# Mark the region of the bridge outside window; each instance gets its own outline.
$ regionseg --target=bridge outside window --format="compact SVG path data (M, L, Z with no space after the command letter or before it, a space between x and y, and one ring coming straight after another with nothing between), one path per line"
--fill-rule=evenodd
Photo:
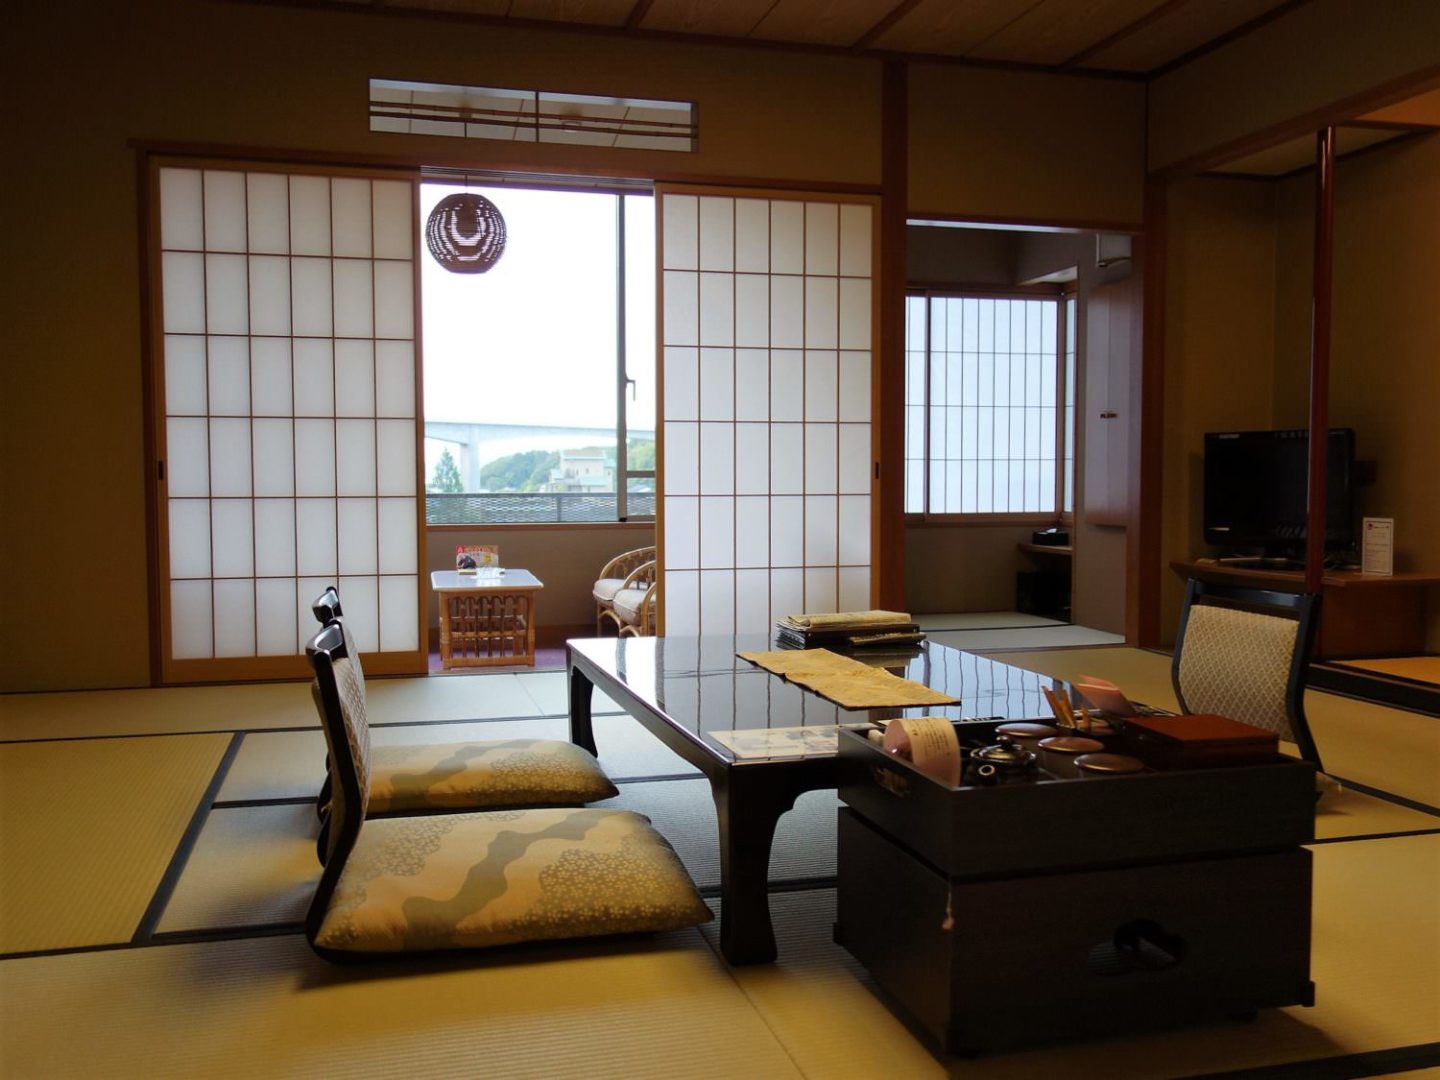
M653 197L647 194L428 183L421 186L421 224L439 200L460 191L478 192L494 203L506 220L507 244L501 259L485 274L453 274L429 257L422 257L426 499L429 524L582 522L653 519L655 511L655 246Z

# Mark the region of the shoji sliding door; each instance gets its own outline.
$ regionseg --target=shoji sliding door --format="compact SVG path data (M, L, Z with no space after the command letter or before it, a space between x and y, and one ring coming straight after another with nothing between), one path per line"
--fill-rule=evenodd
M163 164L152 173L152 299L159 574L158 620L161 678L167 682L295 675L304 673L303 645L316 629L308 604L328 584L335 583L367 665L378 671L423 670L420 477L415 265L417 222L416 186L412 178L282 172L263 167L193 167Z
M877 295L873 280L878 214L872 199L789 193L752 194L661 186L659 239L661 272L662 410L659 534L663 633L670 634L765 632L779 615L872 607L874 449L871 411Z

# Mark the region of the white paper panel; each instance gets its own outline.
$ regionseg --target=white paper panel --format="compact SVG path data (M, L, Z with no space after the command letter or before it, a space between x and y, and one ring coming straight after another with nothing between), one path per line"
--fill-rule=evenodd
M414 203L413 185L407 181L373 181L374 253L377 258L410 260L413 253L413 235L417 227Z
M663 260L665 269L692 270L698 268L698 200L695 196L675 195L665 195L663 201Z
M769 499L762 496L742 496L735 499L735 565L741 567L764 567L769 565L770 541L770 512Z
M208 423L205 419L171 418L167 420L166 481L170 497L203 497L209 494Z
M227 499L211 500L213 568L213 577L253 577L255 570L255 545L252 503L249 499Z
M734 343L734 276L727 273L704 272L699 275L699 341L701 345L730 345Z
M734 365L734 351L726 348L701 348L700 353L700 416L701 420L728 421L734 419L735 370Z
M208 578L211 572L210 525L209 502L203 499L171 499L168 504L169 536L169 571L171 579L192 578Z
M813 275L833 275L838 273L838 208L836 203L807 203L805 217L805 246L806 258L805 273Z
M291 251L295 254L328 256L330 252L330 208L329 179L322 177L294 175L290 177L290 223Z
M766 350L748 349L736 349L736 419L743 421L763 421L769 419L769 354Z
M414 267L411 261L378 261L373 264L374 290L374 333L381 338L411 340L414 336Z
M282 174L249 173L247 177L248 233L248 250L253 253L288 254L289 248L288 179Z
M298 632L296 582L292 579L262 579L255 581L258 655L265 656L291 655L295 654Z
M368 179L336 177L331 180L333 255L368 258L372 255L371 184Z
M290 335L290 260L283 256L266 255L249 257L249 273L250 333L258 335Z
M377 493L383 496L414 496L417 490L416 425L414 420L391 420L377 420Z
M725 197L702 197L699 201L699 220L700 234L699 265L701 270L733 271L734 266L734 238L735 226L733 206L735 200Z
M872 276L871 258L872 210L870 206L858 204L841 204L839 212L840 244L839 273L843 275L866 277Z
M668 494L685 495L699 494L699 439L698 424L687 422L667 422L664 426L664 489Z
M213 334L243 334L248 332L248 287L247 283L248 261L245 256L226 254L206 254L205 259L206 289L206 321L209 332Z
M839 353L839 419L843 421L868 422L871 418L870 400L871 376L870 352L847 351Z
M293 576L296 571L296 536L295 503L288 499L261 498L254 502L255 530L255 573L261 576Z
M767 276L755 274L741 274L735 276L735 340L737 345L763 347L769 344L770 324L769 312L770 294L770 280Z
M377 416L411 418L415 416L415 387L414 346L412 342L380 341L375 344Z
M871 345L871 292L870 281L866 279L841 279L839 283L839 305L840 311L839 346L846 349L869 349Z
M774 274L799 274L804 272L804 203L785 200L774 200L771 204L770 272Z
M727 497L703 496L700 500L700 567L705 568L728 568L734 565L735 546L734 539L734 499Z
M843 565L855 566L860 565L868 566L870 562L870 497L863 496L841 496L839 500L839 529L838 562Z
M734 633L734 571L703 570L700 574L700 633L705 634L730 635Z
M251 474L250 421L236 418L215 419L210 422L210 473L211 495L217 497L246 497L252 494Z
M337 416L362 417L375 417L375 346L369 340L340 340L335 342L335 410Z
M803 354L797 350L773 350L770 354L770 417L772 421L799 421L803 419L804 393L804 381Z
M294 386L294 414L301 417L327 417L334 414L334 362L333 345L330 340L296 340L293 344Z
M837 560L837 500L834 496L806 495L805 500L805 563L809 566L836 565Z
M296 500L297 569L301 575L329 576L337 573L336 548L336 505L333 499L306 499ZM348 615L350 608L348 595L344 604Z
M251 422L252 440L254 493L257 497L272 496L290 496L294 494L294 467L293 422L285 419L269 418L257 418Z
M870 570L868 566L842 566L838 571L838 585L837 610L846 611L867 610L873 607L870 594Z
M338 530L339 570L341 574L378 574L378 542L376 501L372 499L341 498L338 502Z
M773 424L771 428L771 491L778 494L800 494L803 489L804 469L802 424Z
M734 494L734 426L727 423L700 423L700 493L705 494Z
M333 263L334 311L334 332L336 337L371 337L374 333L374 303L371 260L343 259L336 258Z
M861 494L871 491L871 437L869 424L840 424L839 432L838 489L841 493Z
M167 415L201 416L207 412L207 384L206 344L204 338L191 335L166 335L164 355L166 407Z
M312 419L299 419L294 422L296 494L300 496L329 496L335 494L334 422L330 420Z
M735 229L736 233L735 270L761 273L769 273L769 228L770 204L767 200L749 199L735 200Z
M417 578L413 576L386 576L379 579L380 606L380 647L382 651L412 652L419 649Z
M342 597L347 627L354 637L357 650L363 655L377 651L379 646L379 586L376 577L358 576L351 577L341 576L337 584L338 590Z
M770 571L771 609L773 619L805 612L804 583L804 572L797 568L775 568Z
M161 208L161 244L163 249L181 249L197 251L203 248L203 215L202 178L199 170L162 168L159 175Z
M769 634L772 624L769 606L769 571L764 569L740 569L735 572L736 604L736 632L741 634L752 633Z
M832 568L812 568L804 570L805 592L805 612L832 612L836 611L837 589L837 572Z
M168 334L199 334L205 331L204 255L175 252L165 252L162 257L163 329Z
M772 497L770 507L770 557L772 566L798 566L804 563L804 502L801 496Z
M735 491L741 494L767 494L770 489L770 449L769 426L762 423L747 423L736 425L735 460Z
M336 421L336 439L337 493L343 496L372 496L376 494L376 474L377 468L375 434L376 422L371 420L342 419Z
M805 356L805 419L809 421L834 421L837 415L838 401L838 375L837 354L829 351L806 351Z
M417 511L414 499L400 498L378 499L379 553L379 571L383 574L415 574L418 568L417 549Z
M255 641L256 627L255 590L253 580L218 580L214 584L214 647L216 657L240 657L256 655Z
M332 307L331 262L327 259L311 258L291 258L291 279L292 297L291 306L292 332L299 336L330 336L333 328Z
M673 571L667 569L662 587L662 601L664 605L664 624L666 636L691 636L698 633L698 615L699 589L698 570Z
M243 252L247 250L246 226L247 222L243 173L229 171L209 170L204 175L205 249L214 252Z
M665 547L664 556L667 569L693 569L699 565L699 500L693 497L681 496L665 496Z
M699 352L696 348L668 347L664 349L664 417L669 420L693 420L699 417L699 376L698 372Z
M837 424L806 424L805 429L805 489L807 493L832 494L838 490L837 475Z
M228 337L212 337L207 340L208 356L209 412L214 415L242 416L250 414L249 340L244 338Z
M805 282L805 344L810 348L833 349L837 343L837 279L806 277Z
M666 270L664 277L664 302L663 329L665 345L699 345L699 275L692 272Z
M252 409L256 416L291 416L293 403L290 342L286 340L266 339L251 339Z
M771 278L770 340L773 347L786 348L800 348L804 343L804 279L797 277L776 277Z
M320 628L313 616L312 608L313 600L327 588L338 583L334 575L330 574L322 577L301 578L296 581L296 623L298 632L296 644L292 647L303 654L308 641L312 639ZM351 604L347 596L344 606L348 618Z
M213 633L211 583L206 581L172 581L170 588L171 620L171 655L176 659L195 659L208 658L213 655Z

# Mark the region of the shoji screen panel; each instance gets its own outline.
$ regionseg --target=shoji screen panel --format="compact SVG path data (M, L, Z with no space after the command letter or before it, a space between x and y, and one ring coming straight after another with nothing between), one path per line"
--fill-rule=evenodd
M412 178L300 173L166 164L153 172L153 321L155 328L161 677L167 682L304 674L303 647L316 628L308 604L328 584L337 583L348 620L372 671L425 670L420 574L421 524L416 286L417 191Z
M661 186L659 213L662 424L659 527L663 632L670 635L768 632L775 617L795 613L872 607L874 445L872 418L877 296L872 270L878 250L878 209L873 199L782 193L753 194Z

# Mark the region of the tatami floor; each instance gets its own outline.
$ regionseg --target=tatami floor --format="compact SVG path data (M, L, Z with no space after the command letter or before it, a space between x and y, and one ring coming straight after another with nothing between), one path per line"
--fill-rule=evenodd
M1316 1007L1267 1011L1254 1022L1198 1026L1156 1035L1065 1044L959 1061L927 1049L830 935L834 906L834 793L812 792L783 820L770 870L781 961L769 966L729 970L716 956L716 925L649 938L522 949L453 960L336 969L311 955L298 928L315 881L313 796L323 771L323 740L304 684L24 695L0 698L0 1077L57 1076L932 1077L1372 1076L1440 1072L1440 727L1440 720L1312 692L1306 700L1317 740L1343 790L1322 802L1317 817L1312 968ZM560 670L370 681L375 742L565 734L565 675ZM674 845L714 908L718 886L713 809L703 780L603 699L596 732L603 764L622 788L614 803L645 812ZM1049 642L1054 627L932 627L932 634L990 634L969 642L1021 666L1067 678L1083 673L1113 678L1137 699L1172 705L1167 656L1115 646L1062 647Z

